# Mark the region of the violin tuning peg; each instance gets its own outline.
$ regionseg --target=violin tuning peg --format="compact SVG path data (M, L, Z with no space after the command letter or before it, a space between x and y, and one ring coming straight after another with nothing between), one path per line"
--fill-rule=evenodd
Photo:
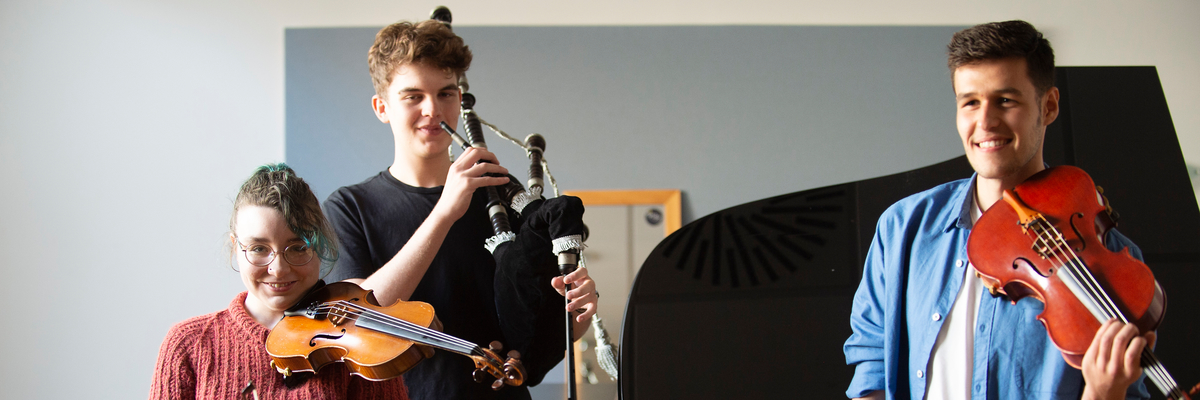
M477 369L472 373L472 377L476 383L482 383L491 376L481 369Z
M502 343L498 341L493 341L488 344L489 349L493 351L498 353L502 351L503 347Z
M500 390L504 385L504 381L501 379L497 379L491 384L491 388L496 391Z
M520 359L521 355L519 351L515 350L511 350L507 353L507 357L513 359Z

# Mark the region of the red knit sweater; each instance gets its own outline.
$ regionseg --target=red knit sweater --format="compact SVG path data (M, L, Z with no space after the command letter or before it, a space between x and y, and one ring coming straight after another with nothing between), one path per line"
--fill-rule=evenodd
M252 382L260 399L408 399L407 390L401 377L381 382L372 382L357 376L351 376L343 365L336 363L325 367L317 374L298 386L290 389L284 386L280 374L269 365L271 359L265 350L265 343L269 330L250 316L243 305L248 293L243 292L234 299L226 310L188 319L171 328L161 347L149 396L150 399L253 399L253 393L241 393Z

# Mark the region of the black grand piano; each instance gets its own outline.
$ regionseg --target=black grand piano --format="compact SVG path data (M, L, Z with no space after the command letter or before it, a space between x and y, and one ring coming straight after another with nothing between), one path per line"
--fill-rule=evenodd
M843 398L854 369L846 365L841 346L851 332L849 322L852 300L878 216L894 201L945 182L971 176L972 170L964 156L899 174L792 193L743 204L695 220L662 241L643 264L632 289L622 327L620 393L622 399L744 399ZM1075 165L1089 172L1120 214L1119 230L1138 244L1169 300L1165 320L1160 329L1156 353L1184 388L1200 380L1200 346L1196 346L1200 292L1189 287L1200 280L1200 213L1155 67L1059 67L1057 73L1061 113L1045 134L1045 161L1051 165ZM1162 397L1147 383L1155 398Z

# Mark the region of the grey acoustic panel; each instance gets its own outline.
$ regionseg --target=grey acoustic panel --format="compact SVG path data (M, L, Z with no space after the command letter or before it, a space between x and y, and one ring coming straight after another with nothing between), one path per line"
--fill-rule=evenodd
M754 199L911 169L962 154L954 135L952 90L944 59L944 44L959 27L783 26L496 27L455 26L476 57L468 74L479 114L519 138L534 131L545 136L552 170L565 189L679 188L684 191L684 221ZM378 122L368 107L373 89L367 72L366 53L378 28L295 28L286 30L286 158L323 198L338 186L356 183L386 168L392 161L392 136L387 126ZM488 142L503 164L520 176L527 162L522 151L489 133Z

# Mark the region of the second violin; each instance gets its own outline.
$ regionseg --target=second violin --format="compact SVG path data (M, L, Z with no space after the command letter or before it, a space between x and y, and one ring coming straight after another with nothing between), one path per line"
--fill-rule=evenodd
M1080 369L1084 355L1102 323L1114 319L1137 326L1142 334L1157 329L1164 316L1166 297L1149 268L1131 255L1127 249L1115 253L1105 246L1105 240L1115 223L1108 203L1085 172L1075 167L1061 166L1044 170L1003 194L1004 202L993 205L975 223L968 241L968 256L986 286L995 294L1004 294L1015 303L1026 296L1033 297L1045 304L1044 312L1037 316L1069 365ZM1143 350L1141 363L1148 378L1170 399L1188 398L1149 348Z

